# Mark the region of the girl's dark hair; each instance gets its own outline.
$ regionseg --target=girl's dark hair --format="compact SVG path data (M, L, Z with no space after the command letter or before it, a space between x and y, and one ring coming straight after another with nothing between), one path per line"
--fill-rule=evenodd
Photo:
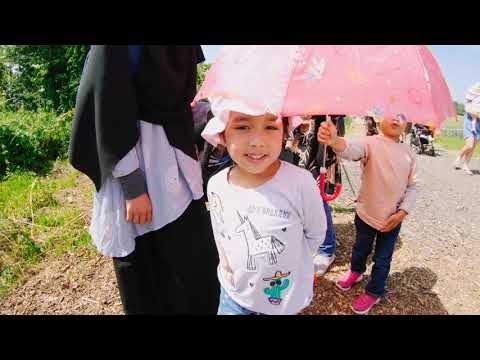
M288 135L288 128L289 126L288 117L282 117L283 129L283 138L286 139Z
M285 148L289 134L288 135L288 130L289 126L288 117L282 117L283 129L282 147L282 151L286 150L285 149Z

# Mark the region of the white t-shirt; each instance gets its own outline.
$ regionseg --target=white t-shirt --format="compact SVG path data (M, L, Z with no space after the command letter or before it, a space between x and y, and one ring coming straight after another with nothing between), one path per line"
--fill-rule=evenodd
M208 184L207 193L215 238L220 258L218 272L219 282L233 300L246 309L265 314L296 314L311 303L313 295L314 269L312 255L324 241L326 232L326 218L322 201L318 187L313 177L308 171L282 161L279 169L272 179L256 188L247 189L228 183L228 174L231 168L226 169L212 177Z

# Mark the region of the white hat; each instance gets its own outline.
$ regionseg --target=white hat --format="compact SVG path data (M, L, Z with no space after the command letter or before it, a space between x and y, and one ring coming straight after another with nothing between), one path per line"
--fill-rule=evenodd
M480 82L477 82L469 88L466 95L466 99L467 101L471 101L475 99L480 96Z
M225 145L219 135L225 131L229 119L230 111L234 111L253 116L257 116L265 114L265 111L247 105L242 101L235 99L226 99L222 97L209 98L211 105L211 110L214 116L207 124L201 135L208 142L216 147L218 145ZM303 119L299 116L288 117L289 124L288 131L290 132L302 123Z

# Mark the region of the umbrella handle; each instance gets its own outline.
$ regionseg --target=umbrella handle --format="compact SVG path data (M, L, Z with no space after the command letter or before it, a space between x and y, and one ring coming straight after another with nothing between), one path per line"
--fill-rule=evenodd
M324 201L329 202L334 200L340 195L342 187L342 183L336 183L335 186L335 190L333 194L331 195L326 194L324 190L325 186L325 180L327 172L327 170L325 166L326 164L327 147L326 143L323 147L323 158L322 165L320 169L320 176L319 187L321 196ZM331 121L330 115L326 115L326 121Z
M321 196L324 201L329 202L334 200L340 195L342 187L342 183L336 183L335 186L335 190L333 194L331 195L326 194L324 190L325 186L325 180L327 172L327 169L323 166L320 170L320 176L319 187Z

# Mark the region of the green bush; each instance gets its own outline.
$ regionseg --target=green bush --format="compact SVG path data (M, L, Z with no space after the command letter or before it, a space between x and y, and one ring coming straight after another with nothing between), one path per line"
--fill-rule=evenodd
M197 90L199 90L205 79L206 74L210 68L211 66L211 64L207 64L203 63L197 66L197 77L196 82L197 86Z
M25 111L18 111L20 112L10 113L6 112L0 113L0 178L8 173L23 170L27 170L42 174L48 172L51 168L53 161L59 158L63 158L67 157L71 124L73 112L71 111L59 116L52 113L33 113Z
M54 45L54 46L36 45L0 46L0 179L6 174L24 170L44 174L49 171L54 160L67 157L73 109L59 116L58 112L73 108L77 89L85 56L89 46ZM200 64L198 68L197 87L200 87L211 64ZM16 64L17 70L12 72L12 64Z

